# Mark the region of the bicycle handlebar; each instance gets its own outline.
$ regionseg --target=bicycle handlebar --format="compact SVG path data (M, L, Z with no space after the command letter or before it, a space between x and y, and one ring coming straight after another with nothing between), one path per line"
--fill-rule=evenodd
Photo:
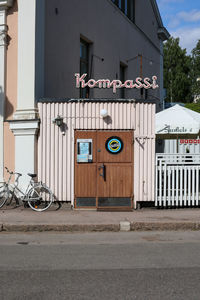
M11 175L13 175L13 172L12 171L8 171L10 170L6 167L5 166L6 171Z
M21 173L9 171L10 170L6 167L5 166L6 171L11 175L18 175L19 177L23 175Z

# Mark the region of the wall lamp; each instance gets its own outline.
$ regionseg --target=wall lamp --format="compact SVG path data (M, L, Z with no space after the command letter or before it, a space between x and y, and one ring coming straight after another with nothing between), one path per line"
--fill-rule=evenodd
M102 118L106 118L108 115L108 111L105 109L101 109L100 114Z
M63 117L62 117L58 115L57 116L57 117L52 120L54 121L51 121L59 127L61 127L63 124Z

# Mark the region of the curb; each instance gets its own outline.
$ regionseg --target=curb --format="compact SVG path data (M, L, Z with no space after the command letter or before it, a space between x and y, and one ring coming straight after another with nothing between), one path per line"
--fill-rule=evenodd
M200 230L200 223L195 222L191 222L183 223L185 222L167 223L152 223L139 222L135 223L131 223L131 231L185 231L189 230L196 231Z
M74 224L70 225L50 225L40 224L36 225L32 224L27 225L7 224L0 224L0 232L58 232L114 232L120 232L120 224L92 224L78 225ZM135 222L130 223L130 231L196 231L200 230L200 223L196 222L180 223L182 222L176 223L157 223Z
M47 231L48 232L52 231L61 232L100 232L104 231L111 232L118 232L119 230L119 225L110 224L104 225L92 225L94 224L88 225L38 225L16 225L4 224L3 223L1 232L43 232Z

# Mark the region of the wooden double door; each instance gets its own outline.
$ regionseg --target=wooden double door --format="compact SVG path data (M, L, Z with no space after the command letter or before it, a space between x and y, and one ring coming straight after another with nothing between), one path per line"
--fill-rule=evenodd
M111 209L129 210L132 209L133 197L133 131L75 131L75 208L96 208L100 210Z

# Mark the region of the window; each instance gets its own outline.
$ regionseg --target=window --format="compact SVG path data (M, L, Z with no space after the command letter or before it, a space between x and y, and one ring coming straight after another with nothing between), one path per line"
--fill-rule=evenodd
M120 79L124 84L125 78L126 66L125 66L121 64L120 65ZM120 97L121 99L125 98L125 88L120 88Z
M112 0L112 1L129 19L133 22L135 21L135 0Z
M85 73L87 73L89 76L88 71L89 73L89 44L83 40L81 38L80 43L80 73L81 75ZM88 98L89 94L88 92L88 88L83 88L85 89L80 88L80 98ZM85 80L88 80L88 75L86 79L85 77Z

